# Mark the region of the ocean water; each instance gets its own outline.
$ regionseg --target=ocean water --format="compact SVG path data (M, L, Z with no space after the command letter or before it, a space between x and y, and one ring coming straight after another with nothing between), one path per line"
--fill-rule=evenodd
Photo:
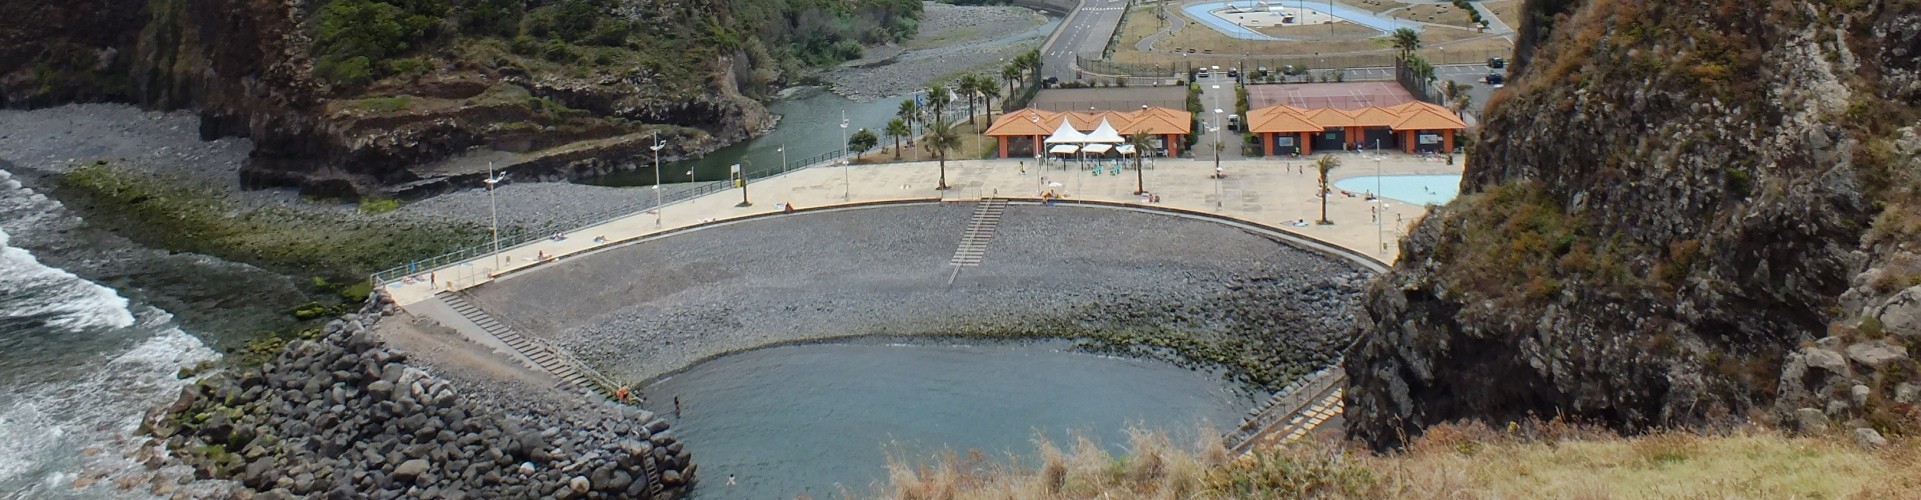
M0 169L0 498L152 498L148 485L152 475L130 457L142 439L134 435L143 413L175 397L186 381L174 378L179 368L218 357L198 339L176 327L166 311L131 302L116 291L42 263L32 252L14 245L14 235L47 230L52 218L63 216L59 204L25 188L6 171ZM134 486L123 490L114 484L118 482Z
M950 450L965 456L970 449L1004 463L1011 459L1032 467L1038 455L1032 439L1041 436L1066 449L1076 434L1100 441L1112 453L1123 453L1129 427L1165 430L1176 445L1195 444L1204 424L1215 432L1232 426L1257 402L1233 389L1218 375L1188 370L1163 362L1094 355L1068 350L1065 344L946 345L917 343L831 343L770 347L719 357L645 387L648 409L667 416L701 468L694 498L814 498L869 497L875 481L884 479L889 455L919 464ZM678 396L683 418L673 419Z

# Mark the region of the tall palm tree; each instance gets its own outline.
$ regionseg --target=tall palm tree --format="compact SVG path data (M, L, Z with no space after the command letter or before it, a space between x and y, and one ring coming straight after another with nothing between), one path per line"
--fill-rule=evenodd
M966 74L959 78L956 87L956 92L966 98L968 109L968 122L970 126L975 124L974 118L976 109L974 105L976 94L979 88L979 78L973 74Z
M925 143L938 155L940 176L936 190L946 190L950 188L945 181L945 160L948 151L961 147L961 140L958 134L944 124L944 120L937 114L935 120L935 127L925 136Z
M912 133L906 121L896 118L889 121L883 131L892 138L894 142L894 150L897 160L901 159L900 139Z
M1399 58L1404 59L1421 47L1421 42L1419 32L1411 28L1404 27L1395 30L1391 35L1390 40L1392 46L1400 50Z
M1143 158L1145 154L1152 146L1152 140L1153 136L1143 131L1139 131L1129 137L1129 143L1134 146L1135 150L1137 178L1137 190L1132 194L1141 195L1146 193L1144 186L1144 179Z
M928 95L927 100L933 114L932 121L939 122L943 117L943 113L947 104L951 103L953 97L948 88L940 84L935 84L928 87L926 91Z
M919 107L915 99L909 98L901 101L897 109L896 117L910 123L914 123L918 121Z
M1327 217L1327 198L1329 193L1328 176L1329 172L1340 166L1340 161L1332 154L1322 154L1315 163L1319 177L1319 195L1321 199L1321 216L1319 224L1333 224Z
M1008 91L1006 95L1010 97L1015 96L1015 82L1022 79L1021 68L1014 64L1010 63L1002 69L1001 75L1006 83Z

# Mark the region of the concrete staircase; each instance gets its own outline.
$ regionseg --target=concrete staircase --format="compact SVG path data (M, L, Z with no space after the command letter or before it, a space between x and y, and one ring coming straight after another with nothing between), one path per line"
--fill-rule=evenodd
M527 359L532 361L535 367L546 371L566 384L610 398L614 397L615 385L612 381L598 374L564 352L545 343L519 334L470 302L460 293L442 291L435 296L448 307Z
M992 239L1007 204L1007 200L998 198L983 198L976 204L976 208L964 232L956 252L950 261L950 265L974 267L980 265L984 257L988 244Z
M1229 451L1235 455L1243 455L1257 447L1275 446L1303 438L1326 422L1341 415L1344 411L1343 398L1346 381L1345 373L1338 359L1328 367L1295 381L1276 393L1265 403L1250 411L1250 416L1226 439Z

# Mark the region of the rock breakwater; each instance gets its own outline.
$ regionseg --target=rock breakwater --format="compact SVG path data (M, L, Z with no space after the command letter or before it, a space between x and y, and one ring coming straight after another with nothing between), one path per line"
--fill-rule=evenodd
M485 407L462 395L450 382L409 365L407 355L384 345L371 326L394 309L376 296L362 311L329 323L319 339L292 342L276 359L259 367L216 374L183 389L176 402L151 412L143 427L203 478L229 479L258 492L333 498L653 498L678 496L693 484L697 467L664 421L645 411L621 408L601 416L543 408Z

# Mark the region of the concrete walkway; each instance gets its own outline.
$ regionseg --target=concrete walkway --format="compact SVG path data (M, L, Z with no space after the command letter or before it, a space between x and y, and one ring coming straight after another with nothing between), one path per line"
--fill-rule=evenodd
M1032 198L1049 189L1066 198L1128 203L1206 212L1276 227L1393 262L1399 248L1395 243L1428 208L1389 199L1380 204L1385 224L1369 223L1376 203L1335 192L1326 205L1331 225L1312 225L1320 216L1320 202L1314 194L1316 177L1310 159L1267 159L1222 161L1225 179L1210 179L1214 162L1210 159L1160 159L1145 169L1146 190L1161 197L1158 203L1148 203L1134 193L1137 178L1130 168L1118 175L1094 175L1070 165L1040 168L1031 160L963 160L947 162L948 191L936 191L937 163L925 162L810 168L752 182L745 190L752 206L740 207L742 189L731 189L664 207L659 214L640 213L566 234L563 240L544 240L439 269L419 271L409 282L396 281L385 286L401 307L431 299L434 293L449 286L462 289L489 281L491 275L525 269L550 261L662 232L720 220L779 211L784 202L806 209L850 202L929 198L963 201L989 196ZM1440 160L1390 153L1379 158L1378 170L1385 174L1460 174L1460 165L1447 165ZM1345 165L1331 173L1329 181L1376 174L1376 156L1336 152ZM1303 226L1290 225L1297 220L1309 222Z

